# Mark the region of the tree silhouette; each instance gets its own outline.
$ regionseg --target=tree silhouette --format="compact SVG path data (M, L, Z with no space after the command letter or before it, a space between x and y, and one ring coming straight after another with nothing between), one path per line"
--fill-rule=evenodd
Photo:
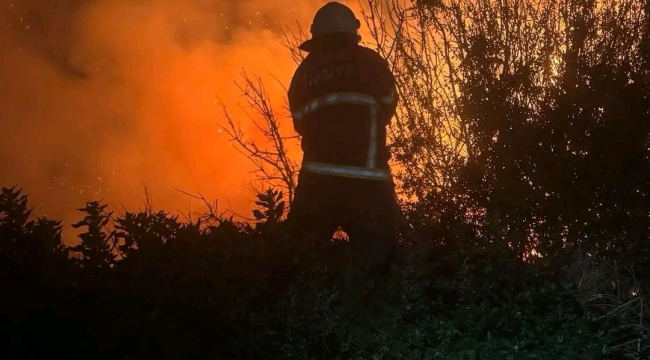
M110 268L114 263L117 257L114 251L116 244L115 232L108 230L108 227L111 223L113 213L106 211L107 204L103 204L98 201L89 201L84 208L77 209L85 214L84 218L78 222L71 225L74 228L86 227L86 231L80 234L81 243L70 250L81 254L80 264L89 271L98 270L104 270Z
M585 249L626 248L647 236L648 127L646 101L648 90L643 47L647 37L647 22L643 14L643 2L633 0L600 2L565 0L549 1L542 4L527 1L455 0L440 3L418 2L416 6L408 6L398 1L372 0L365 18L377 43L377 49L390 60L397 76L403 102L392 133L395 159L406 170L399 175L405 192L421 200L433 197L447 209L450 202L465 209L468 221L481 224L482 229L520 253L530 252L534 246L539 253L548 253L575 243L593 240Z

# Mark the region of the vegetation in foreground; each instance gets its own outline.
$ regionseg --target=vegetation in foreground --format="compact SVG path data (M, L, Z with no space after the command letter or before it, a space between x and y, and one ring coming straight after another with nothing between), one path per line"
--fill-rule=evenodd
M45 218L30 220L27 199L17 188L3 188L0 198L0 240L3 292L2 338L10 359L51 357L95 359L598 359L649 358L650 338L646 327L648 313L641 290L648 287L647 263L636 262L623 255L610 260L575 252L570 256L558 254L523 262L514 252L495 245L485 250L445 235L400 248L405 262L385 281L359 271L359 254L347 242L335 242L323 253L313 252L311 245L282 236L281 209L283 205L278 191L259 195L258 224L251 226L228 219L208 216L194 222L182 222L165 212L148 210L114 217L101 202L89 202L81 211L83 219L73 226L84 228L79 246L65 247L61 242L61 223ZM459 233L466 224L455 224Z

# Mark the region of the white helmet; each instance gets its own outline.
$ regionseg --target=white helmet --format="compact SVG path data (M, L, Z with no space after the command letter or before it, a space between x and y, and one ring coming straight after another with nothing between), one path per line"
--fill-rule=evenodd
M312 40L325 35L338 34L346 34L361 40L357 32L360 27L360 22L355 16L354 12L348 7L338 2L333 1L326 4L317 11L313 19L310 31L312 35L312 39L306 41L299 48L305 51L309 51Z

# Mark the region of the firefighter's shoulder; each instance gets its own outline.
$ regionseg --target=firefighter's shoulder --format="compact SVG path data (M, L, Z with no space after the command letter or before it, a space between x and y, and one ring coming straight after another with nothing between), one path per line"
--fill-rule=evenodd
M388 64L385 58L381 55L375 50L371 48L363 46L357 46L358 54L364 61L373 62L379 65L383 65L387 66Z

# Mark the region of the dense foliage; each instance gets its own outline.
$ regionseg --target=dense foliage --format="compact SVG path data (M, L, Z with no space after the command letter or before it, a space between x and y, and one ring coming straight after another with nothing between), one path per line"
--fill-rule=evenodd
M283 237L283 223L277 220L283 206L279 192L260 194L259 224L252 226L221 218L208 218L187 224L160 210L125 214L115 218L100 202L90 202L81 210L84 219L73 226L83 228L78 246L62 246L59 222L46 219L31 220L26 196L16 189L3 188L0 197L0 252L2 268L2 338L11 359L47 357L109 359L579 359L646 358L650 352L650 340L644 326L648 318L639 289L648 285L647 263L625 263L611 269L593 257L559 256L540 259L533 264L522 261L511 250L496 246L485 252L434 242L401 248L402 262L386 280L364 271L362 257L350 242L337 241L316 254L314 245ZM636 270L636 277L624 268Z

